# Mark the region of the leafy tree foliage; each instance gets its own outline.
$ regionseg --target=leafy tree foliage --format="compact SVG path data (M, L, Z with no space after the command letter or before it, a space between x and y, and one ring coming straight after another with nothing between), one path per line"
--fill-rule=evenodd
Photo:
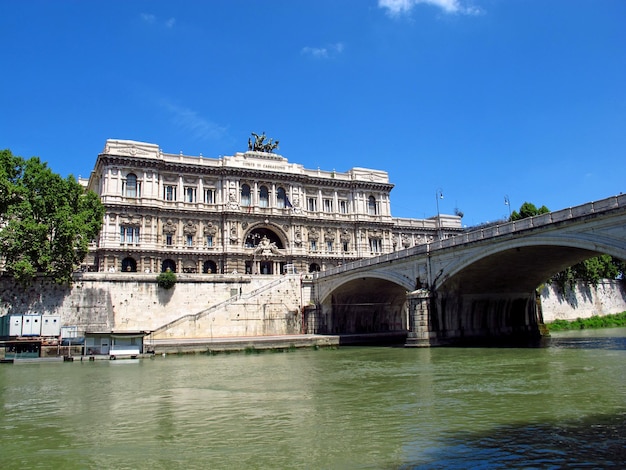
M612 257L609 255L602 255L585 260L558 273L549 280L564 289L566 285L572 289L579 280L586 284L596 286L601 279L623 279L626 271L626 262ZM544 205L537 209L535 205L525 201L520 208L519 213L513 210L510 221L518 220L550 212L548 208Z
M511 213L510 220L513 221L544 214L551 211L544 205L538 208L533 204L528 202L524 202L520 208L519 214L516 210Z
M7 149L0 152L0 219L2 223L0 230L0 253L5 264L5 270L22 284L26 284L38 273L44 274L60 283L70 283L73 271L86 256L90 240L96 237L101 227L104 209L97 195L92 192L86 192L73 176L63 178L49 169L46 163L35 157L26 160L14 155Z

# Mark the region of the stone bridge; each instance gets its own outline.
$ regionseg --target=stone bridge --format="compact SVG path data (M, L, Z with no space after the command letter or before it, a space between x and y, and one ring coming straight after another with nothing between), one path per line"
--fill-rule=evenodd
M542 324L541 307L535 290L553 275L574 264L600 254L608 254L620 259L626 259L626 195L621 195L542 215L464 233L460 235L377 257L364 259L319 273L315 278L316 332L345 334L408 330L406 346L433 346L465 341L497 339L530 339L539 337Z

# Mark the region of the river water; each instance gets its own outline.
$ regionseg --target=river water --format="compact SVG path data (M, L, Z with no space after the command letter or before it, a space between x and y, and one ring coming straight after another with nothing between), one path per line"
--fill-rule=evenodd
M138 360L0 365L0 468L129 469L319 469L622 468L626 457L626 328L555 334L548 347L526 349L512 348L454 348L408 349L400 347L351 347L277 353L170 356Z

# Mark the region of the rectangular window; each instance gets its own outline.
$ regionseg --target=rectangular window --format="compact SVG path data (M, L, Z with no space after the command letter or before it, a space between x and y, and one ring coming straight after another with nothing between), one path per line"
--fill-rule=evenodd
M176 201L176 186L170 185L168 185L164 187L164 199L167 201Z
M173 244L173 239L172 234L167 234L166 237L166 245L168 246L172 246Z
M133 244L139 244L139 227L125 226L120 226L120 243Z
M207 235L206 240L207 247L213 247L213 236L211 235Z
M204 192L204 203L209 204L215 204L215 190L213 189L205 189Z
M332 241L328 241L326 242L327 248L327 252L332 252L333 250L333 243Z
M193 245L193 235L187 235L186 240L186 244L188 247L192 247Z
M348 212L348 205L347 201L343 200L341 200L340 202L339 200L340 212L343 214L347 214Z
M317 251L317 242L315 240L311 240L310 243L310 250L313 251Z
M317 210L317 199L315 198L308 198L307 201L307 208L309 212L316 212Z
M382 240L377 238L370 238L370 248L371 252L375 253L379 253L383 250L381 248L382 246Z
M349 243L347 242L343 242L343 250L344 252L348 252L349 250Z
M328 213L332 213L333 212L333 208L332 199L323 199L324 212Z
M196 188L194 187L185 187L185 202L192 203L196 202Z

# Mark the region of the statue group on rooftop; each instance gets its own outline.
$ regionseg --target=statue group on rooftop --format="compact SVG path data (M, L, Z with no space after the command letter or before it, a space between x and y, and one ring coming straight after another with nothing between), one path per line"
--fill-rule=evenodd
M254 151L270 153L274 153L274 150L278 149L279 141L273 141L273 138L267 138L264 131L261 136L253 132L251 134L254 138L254 142L250 137L248 140L248 151Z

